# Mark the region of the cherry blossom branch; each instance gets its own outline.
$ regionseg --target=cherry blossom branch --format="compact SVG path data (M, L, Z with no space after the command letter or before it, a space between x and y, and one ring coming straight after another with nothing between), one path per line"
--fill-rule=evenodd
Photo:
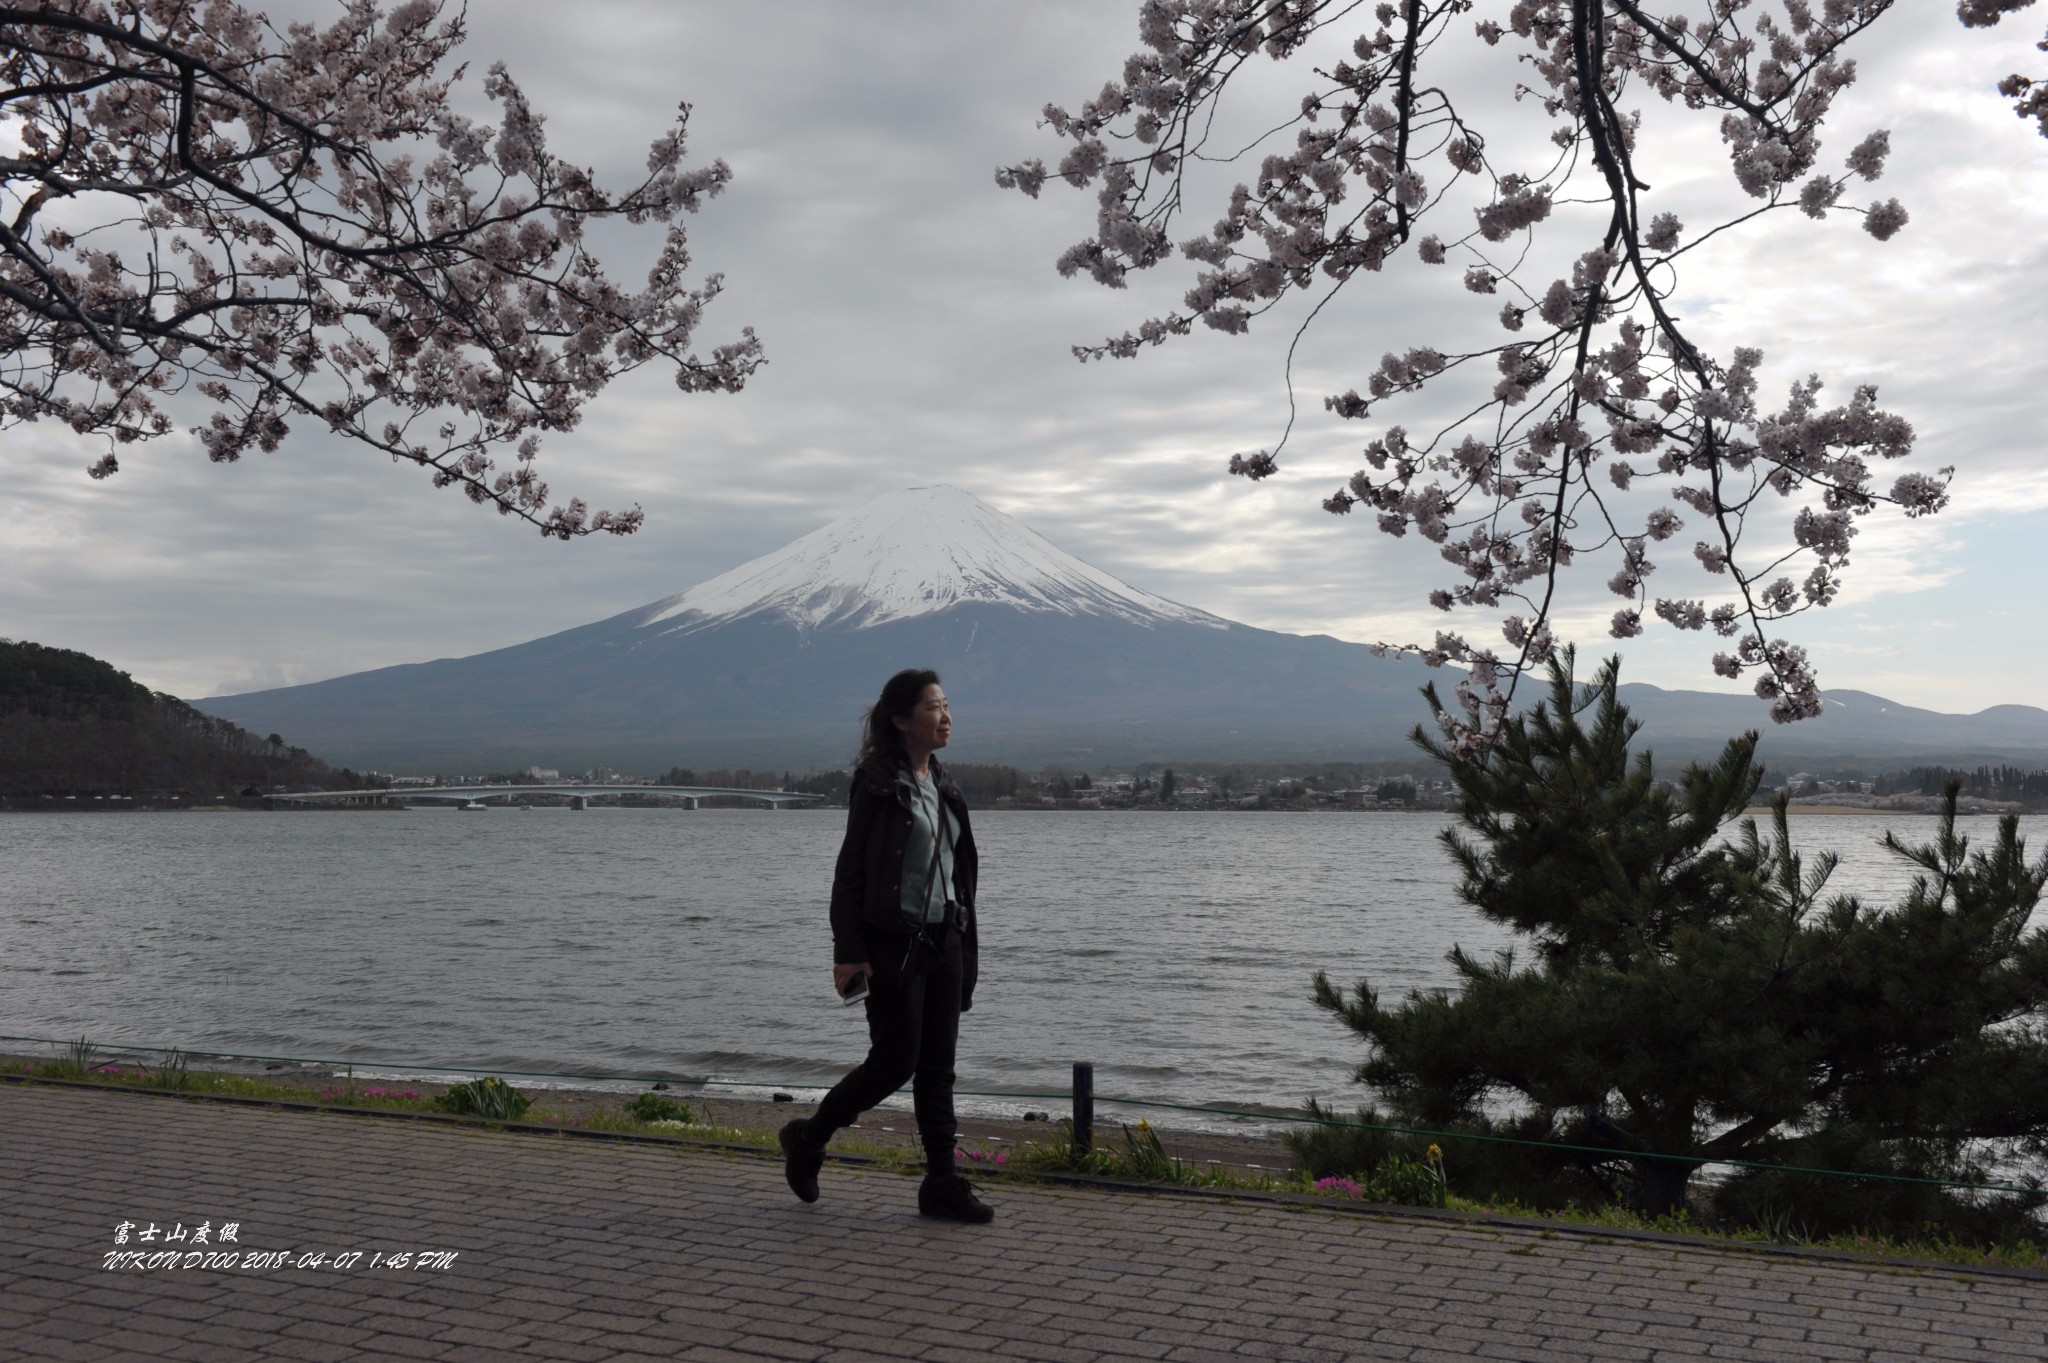
M0 116L14 147L0 162L0 350L11 362L0 396L0 425L53 418L109 442L94 477L118 471L115 448L170 432L166 401L189 390L216 408L194 431L216 462L278 447L291 416L316 418L342 437L428 469L435 480L559 538L636 529L640 511L592 512L578 499L556 506L532 467L542 432L573 429L585 403L616 377L653 361L669 364L684 392L739 391L763 359L751 329L702 357L689 346L720 279L687 285L689 257L679 218L725 188L728 167L681 170L689 108L650 147L645 180L616 197L547 149L539 119L504 69L493 67L483 88L503 116L493 127L454 112L448 93L463 71L442 72L465 32L434 0L412 0L387 13L370 0L347 0L332 26L295 25L287 34L233 0L197 7L179 0L56 0L0 8ZM643 289L618 288L584 244L588 226L608 218L663 226L664 243ZM422 420L439 427L433 443L405 435ZM104 216L106 197L133 204L130 216ZM509 446L517 464L498 473L494 453Z
M1774 622L1834 600L1858 519L1885 505L1913 518L1944 506L1950 469L1873 484L1873 463L1909 456L1914 433L1861 387L1846 405L1823 410L1818 377L1800 381L1775 413L1757 405L1758 350L1739 346L1726 364L1704 353L1673 314L1680 256L1765 214L1795 207L1814 220L1849 211L1881 242L1907 223L1899 202L1844 203L1850 181L1879 179L1890 144L1883 130L1863 137L1838 173L1818 170L1821 129L1856 70L1843 50L1893 8L1891 0L1707 0L1704 18L1650 17L1636 0L1516 0L1503 24L1481 19L1477 39L1494 46L1513 34L1532 75L1518 86L1554 121L1555 161L1535 169L1496 165L1488 141L1428 78L1451 20L1474 8L1464 0L1381 2L1343 60L1321 65L1298 114L1274 123L1257 176L1235 188L1217 225L1176 247L1195 269L1183 306L1075 353L1081 359L1128 358L1202 325L1236 334L1327 276L1296 337L1353 281L1377 272L1407 246L1429 267L1462 253L1467 292L1511 294L1498 315L1506 342L1455 353L1421 343L1387 353L1362 385L1324 401L1341 419L1370 420L1386 402L1471 379L1482 358L1499 373L1490 396L1419 439L1391 425L1366 444L1366 467L1323 503L1335 514L1369 505L1383 533L1420 532L1463 579L1429 594L1438 608L1499 611L1508 657L1453 630L1397 649L1468 669L1453 713L1442 717L1452 742L1483 742L1525 670L1550 656L1563 570L1588 554L1621 559L1608 587L1629 601L1609 626L1617 638L1641 633L1644 615L1737 640L1713 665L1726 676L1749 674L1781 723L1818 712L1818 684L1802 650L1770 634ZM1057 268L1114 287L1173 258L1169 232L1188 202L1183 163L1197 154L1232 79L1256 53L1282 62L1332 36L1338 10L1255 0L1148 0L1140 14L1141 52L1075 116L1048 104L1045 123L1070 145L1056 174L1074 188L1098 187L1096 232L1061 255ZM1654 211L1637 159L1638 115L1623 104L1633 89L1718 118L1736 186L1754 201L1688 233L1674 213ZM1732 587L1720 603L1649 593L1655 548L1684 527L1671 505L1632 506L1654 491L1706 518L1693 558ZM1537 240L1591 227L1566 278L1533 276ZM1429 232L1468 175L1487 192L1470 229ZM1035 197L1053 173L1035 158L999 169L997 183ZM1277 447L1230 456L1230 471L1255 480L1278 473ZM2027 0L1962 0L1965 22L1992 22ZM1765 493L1806 501L1787 516L1760 514ZM1801 556L1813 561L1802 585L1778 574ZM1285 38L1259 45L1280 15ZM1615 491L1594 486L1602 464Z
M2015 73L2003 79L1997 87L2001 94L2012 100L2015 114L2022 119L2034 119L2042 136L2048 137L2048 81ZM1998 24L2005 15L2031 6L2035 0L1958 0L1958 16L1966 27L1989 27ZM2044 36L2037 49L2048 53L2048 36Z

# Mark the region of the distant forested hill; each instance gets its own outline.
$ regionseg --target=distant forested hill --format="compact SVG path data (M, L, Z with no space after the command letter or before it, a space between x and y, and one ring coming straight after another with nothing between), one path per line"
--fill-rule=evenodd
M0 639L0 796L57 792L119 792L182 791L193 797L233 794L251 786L267 791L275 785L350 788L357 784L354 772L336 771L301 748L287 746L277 734L260 738L225 720L199 712L177 698L149 690L109 664L81 652Z

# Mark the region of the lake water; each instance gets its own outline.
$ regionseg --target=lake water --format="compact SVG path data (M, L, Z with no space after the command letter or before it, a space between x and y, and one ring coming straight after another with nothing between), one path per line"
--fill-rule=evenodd
M831 1084L865 1049L861 1010L841 1008L830 993L826 893L844 819L836 812L490 810L312 814L16 815L0 818L0 1032L14 1038L89 1038L101 1045L353 1062L359 1075L396 1065L487 1072L727 1081L740 1091ZM995 1114L1054 1104L1022 1096L1064 1090L1075 1060L1093 1061L1103 1095L1242 1108L1293 1107L1309 1096L1354 1106L1355 1037L1308 1002L1309 977L1320 967L1341 983L1367 976L1386 997L1452 980L1444 955L1454 942L1487 953L1508 939L1456 902L1436 816L985 812L974 815L982 856L983 983L963 1028L959 1069L965 1107ZM1875 845L1887 825L1924 838L1932 818L1840 815L1795 818L1796 839L1844 855L1832 888L1890 903L1909 876ZM2032 849L2048 844L2048 816L2022 821ZM1993 819L1963 820L1976 839L1990 838Z

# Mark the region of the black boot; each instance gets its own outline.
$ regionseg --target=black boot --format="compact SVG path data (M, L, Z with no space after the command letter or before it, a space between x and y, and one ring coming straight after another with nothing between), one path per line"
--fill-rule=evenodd
M808 1124L805 1119L795 1119L783 1126L779 1133L779 1142L784 1155L785 1176L791 1190L805 1203L815 1203L819 1197L818 1175L824 1162L824 1147L812 1144L805 1134Z
M927 1176L920 1187L918 1200L920 1214L927 1217L955 1220L972 1224L987 1224L994 1219L994 1209L976 1198L973 1184L957 1173L935 1173Z

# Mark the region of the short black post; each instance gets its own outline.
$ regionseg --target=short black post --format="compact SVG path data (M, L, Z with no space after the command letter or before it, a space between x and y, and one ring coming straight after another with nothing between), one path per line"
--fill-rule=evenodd
M1092 1063L1076 1062L1073 1067L1072 1102L1073 1147L1078 1154L1085 1155L1092 1149L1094 1114L1094 1076Z

